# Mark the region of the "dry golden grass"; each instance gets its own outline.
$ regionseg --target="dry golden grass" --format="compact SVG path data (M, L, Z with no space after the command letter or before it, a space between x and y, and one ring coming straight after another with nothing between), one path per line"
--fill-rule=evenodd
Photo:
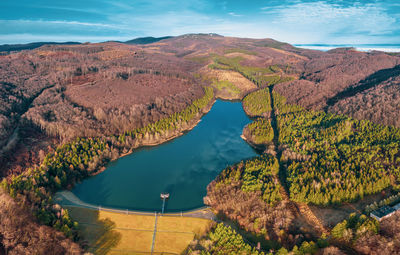
M220 81L226 80L232 83L239 89L243 92L246 92L253 89L258 88L255 84L251 82L239 73L234 71L224 70L209 70L211 75L218 79Z
M129 215L103 211L98 211L87 209L72 207L66 209L68 209L72 218L80 224L81 233L90 248L89 251L98 254L139 254L151 251L155 218L154 216L136 215ZM172 216L158 216L155 246L155 252L166 252L179 254L183 252L196 235L201 235L205 233L211 225L211 221L206 219Z
M175 253L179 254L183 252L194 238L194 234L187 233L183 233L157 232L156 235L156 239L154 248L154 252L162 252Z
M104 211L100 211L100 218L103 219L108 218L117 223L117 227L120 228L128 228L144 230L153 230L154 228L154 220L155 222L154 216L138 215L129 215L110 212Z
M111 250L123 250L130 251L147 252L151 250L152 241L153 237L153 231L141 231L129 230L117 229L116 231L121 234L121 238L117 245Z
M203 68L202 73L207 77L216 79L219 81L227 81L231 83L240 90L242 95L246 94L247 92L257 88L255 84L251 82L238 72L227 70L216 70L207 68Z
M171 230L179 232L191 232L195 234L200 235L204 234L208 229L210 225L210 220L206 219L194 218L184 217L166 216L162 216L158 218L157 230L162 231L171 231Z

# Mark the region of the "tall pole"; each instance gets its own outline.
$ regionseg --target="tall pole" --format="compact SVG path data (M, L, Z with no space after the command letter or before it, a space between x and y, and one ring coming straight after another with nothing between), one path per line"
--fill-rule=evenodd
M162 208L162 214L164 214L165 202L165 200L169 198L169 193L161 193L160 196L163 201Z
M164 195L163 199L162 212L162 214L164 214L164 210L166 197Z

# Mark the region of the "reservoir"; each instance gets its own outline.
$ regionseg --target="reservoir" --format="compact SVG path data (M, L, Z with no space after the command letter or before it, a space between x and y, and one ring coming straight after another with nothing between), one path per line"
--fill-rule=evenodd
M251 121L244 112L240 102L227 102L218 100L209 112L204 116L196 127L182 136L163 144L152 147L146 147L136 150L131 154L110 163L106 170L77 184L72 191L82 201L98 206L122 209L145 211L160 211L162 203L159 193L168 192L170 196L166 204L166 212L178 212L202 207L207 185L226 167L240 161L258 155L240 136L245 125Z

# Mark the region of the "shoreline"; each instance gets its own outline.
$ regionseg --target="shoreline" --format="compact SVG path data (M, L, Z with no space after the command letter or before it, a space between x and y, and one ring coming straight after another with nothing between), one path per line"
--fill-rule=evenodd
M202 119L212 108L214 104L217 100L226 101L238 102L242 102L242 100L232 99L223 99L216 96L201 112L198 117L197 115L193 120L189 122L186 128L182 128L177 130L170 135L165 137L161 137L154 141L146 141L146 139L141 138L141 141L138 141L136 145L132 147L128 152L120 154L118 158L115 159L108 162L106 166L102 166L99 170L90 174L89 177L91 177L101 173L107 169L107 165L121 158L129 155L133 153L137 150L142 148L149 147L157 146L173 140L180 137L193 129L200 123ZM143 214L154 213L153 211L146 211L123 209L117 209L104 207L100 207L101 209L114 211L120 213L126 213L126 211L139 214ZM239 136L251 147L260 153L264 150L258 145L254 143L245 136L243 132L247 125L243 129L242 134ZM172 212L167 214L176 214L187 213L206 209L204 208L209 208L204 204L203 206L179 212ZM252 121L252 117L244 110L243 104L242 106L243 110L247 117ZM67 191L72 193L71 190L67 189L59 192L56 193ZM90 208L94 209L98 208L98 207L91 205ZM78 205L71 205L80 207L82 207ZM88 203L81 201L85 204Z
M83 201L70 191L64 191L66 190L55 193L54 200L59 201L65 200L70 203L60 202L62 203L56 202L62 207L74 207L91 209L101 211L99 210L122 214L135 215L149 215L153 217L154 213L161 214L160 210L149 211L134 209L113 208L111 207L90 204ZM168 212L161 215L166 216L176 216L183 217L181 216L190 217L192 216L187 216L187 214L197 213L199 212L210 211L210 206L204 205L203 206L185 210Z
M146 147L150 147L157 146L162 144L173 140L181 136L195 128L201 121L202 117L208 113L212 108L216 101L215 97L201 112L200 116L195 117L187 124L186 128L183 128L173 131L171 135L164 137L160 137L159 140L153 141L151 142L147 141L143 138L139 141L134 146L130 148L128 152L122 153L115 159L110 161L104 166L100 167L97 171L94 171L88 175L91 177L101 173L107 169L107 165L121 158L129 155L133 153L138 149Z

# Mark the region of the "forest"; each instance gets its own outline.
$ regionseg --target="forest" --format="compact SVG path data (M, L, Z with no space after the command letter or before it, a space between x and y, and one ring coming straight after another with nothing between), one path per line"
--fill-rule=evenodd
M286 181L289 187L290 198L294 201L320 205L339 204L343 202L354 202L368 195L377 193L389 187L398 187L400 164L399 149L400 141L400 130L394 127L375 124L367 120L357 120L346 116L318 111L307 111L298 106L285 104L285 98L273 91L274 112L277 116L277 126L279 134L279 144L284 146L283 155L301 155L297 157L281 158L287 166ZM249 125L247 129L251 129L250 133L260 142L272 140L273 134L270 121L266 120L257 120ZM249 98L255 93L265 93L260 90L251 94L244 99Z
M0 184L8 194L0 194L0 255L3 250L26 253L30 244L31 251L41 253L45 247L64 253L82 252L79 246L71 241L79 240L78 227L67 211L55 205L52 196L55 191L72 187L77 182L97 172L109 162L142 145L165 141L193 126L214 102L214 91L207 87L210 82L200 79L201 69L208 68L236 72L256 85L260 89L250 88L242 103L247 115L257 118L244 129L243 134L250 143L271 145L267 154L240 162L223 170L208 187L205 202L218 212L220 217L238 227L238 231L220 224L193 248L194 254L227 253L245 253L264 254L255 249L255 242L260 240L265 251L271 249L276 254L303 254L307 253L340 254L340 250L333 246L327 247L326 239L314 236L312 222L305 222L297 206L312 205L331 207L359 201L371 194L398 193L400 176L399 141L400 135L398 127L399 83L398 76L400 57L380 52L360 52L350 49L339 49L323 52L301 49L269 39L249 39L190 34L166 39L161 43L142 45L127 45L115 42L73 45L45 45L35 49L0 55L0 176L6 176ZM333 228L334 238L361 253L399 253L398 214L377 224L364 216L353 215ZM380 206L397 202L399 196L394 194L366 207L366 213ZM214 87L238 92L233 84L226 81L214 82ZM23 237L12 239L12 233ZM228 241L234 240L237 248Z
M269 90L268 88L263 88L265 89L258 90L247 95L243 100L243 108L248 115L253 117L260 116L268 116L268 115L271 110Z
M201 66L194 62L163 54L158 54L142 51L136 46L112 43L105 44L55 45L46 45L33 50L17 52L0 57L0 74L2 78L0 82L0 148L2 167L11 163L13 150L21 143L23 132L17 132L29 125L34 125L49 137L61 140L71 140L77 137L94 137L100 134L119 134L164 118L175 112L179 112L191 104L193 100L202 96L202 82L194 78L192 72ZM0 169L1 174L6 169Z
M288 161L287 175L291 198L296 201L321 205L336 204L343 202L353 202L362 198L367 195L376 193L390 186L396 187L399 179L399 143L400 133L398 129L393 127L374 124L368 121L358 121L342 115L327 114L322 112L303 111L278 117L279 137L279 143L289 145L289 149L297 153L310 156L308 161Z
M318 251L325 255L324 250L330 250L336 251L330 247L327 248L328 245L326 241L321 239L316 243L312 241L309 242L305 241L298 246L295 245L291 251L283 247L275 251L271 251L267 253L260 251L253 245L248 244L244 238L234 229L230 226L225 225L222 223L218 223L207 235L194 241L196 242L188 248L187 254L196 255L209 255L214 254L219 255L223 255L227 254L232 255L240 254L257 255L262 255L266 254L271 255L286 255L290 254L297 255L317 254ZM328 252L325 254L334 254Z
M77 223L72 220L67 211L55 206L52 200L52 195L57 191L71 187L77 182L85 178L105 165L111 160L117 159L121 154L126 152L123 148L128 147L131 149L134 144L138 143L147 136L180 129L181 123L187 123L201 114L202 109L209 105L212 101L213 97L213 90L207 87L203 97L194 101L193 104L186 108L181 112L175 114L165 119L162 119L145 127L136 129L114 137L84 138L77 138L72 141L58 146L54 153L49 153L44 159L40 166L31 168L19 175L15 175L3 180L1 184L2 188L18 201L33 209L34 214L41 223L55 228L76 241L79 239ZM127 135L131 139L132 145L127 140Z
M248 139L253 143L257 145L264 144L271 144L273 140L274 136L274 131L271 125L270 121L263 118L260 118L256 120L247 125L243 131L244 136Z
M400 215L397 211L393 216L386 218L379 222L362 214L350 214L348 218L343 221L338 223L332 230L332 237L343 242L344 242L353 247L354 251L360 254L398 254L400 251L399 241L400 236L398 231Z
M188 254L211 255L211 254L222 255L246 254L257 255L264 255L264 253L259 251L252 247L244 241L242 236L229 226L226 226L222 223L218 223L215 227L207 236L197 241L197 245L193 247L189 247Z
M245 161L243 161L233 166L224 169L215 180L215 189L224 189L225 185L234 185L245 192L259 193L265 203L273 205L282 199L280 193L279 194L280 185L276 177L279 170L279 165L277 159L271 155L267 154Z
M366 120L358 120L344 115L308 110L294 104L288 104L285 98L273 90L267 97L263 94L266 102L264 106L271 105L269 98L273 100L271 111L275 118L260 118L255 120L242 131L257 145L274 141L274 120L278 133L278 159L267 153L258 158L242 162L227 168L209 185L206 202L223 215L238 222L238 225L247 231L264 235L266 240L274 240L275 244L263 244L278 250L279 244L287 248L294 247L294 240L305 240L300 237L295 238L296 228L293 228L291 221L286 221L286 225L281 227L282 234L276 234L268 226L268 217L275 215L275 220L283 220L280 215L275 214L276 210L281 210L287 205L282 193L281 180L287 185L290 200L294 202L324 206L340 205L346 202L355 202L368 195L375 194L388 188L398 190L400 163L399 146L400 130L394 127L376 124ZM359 250L372 249L369 242L366 248L361 248L361 243L367 243L369 238L383 242L384 238L379 235L379 223L364 215L353 214L333 228L331 234L340 244ZM392 204L398 201L398 196L391 196L378 203L367 206L367 212L385 204ZM262 179L268 167L271 158L275 159L271 180ZM282 216L288 219L292 218L291 209L286 209L289 214ZM255 172L254 165L260 166L265 171ZM277 186L273 189L265 189L269 182ZM281 162L284 174L280 173L278 161ZM261 94L263 89L248 95L245 99L257 93ZM263 190L270 192L267 201ZM336 247L329 247L340 254Z

